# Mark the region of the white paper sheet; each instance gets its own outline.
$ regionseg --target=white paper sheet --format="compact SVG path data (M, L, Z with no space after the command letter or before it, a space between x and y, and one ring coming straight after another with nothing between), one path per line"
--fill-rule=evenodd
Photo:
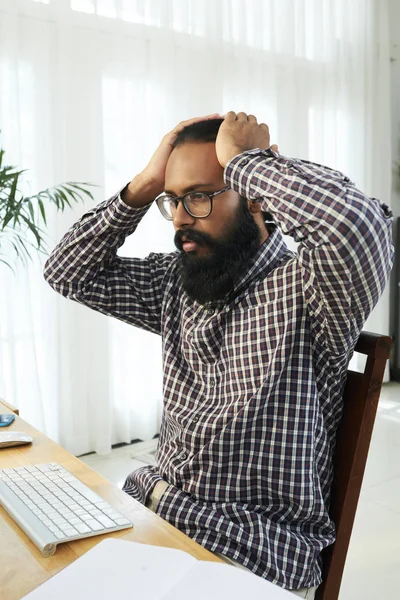
M105 540L26 596L25 600L108 600L127 597L132 600L219 600L226 598L233 600L242 600L246 597L262 598L266 600L292 600L292 594L249 572L227 565L217 563L198 561L183 551L110 538Z
M110 600L114 598L122 598L150 600L159 600L175 583L179 581L192 566L197 563L196 559L185 552L116 539L109 538L102 541L81 557L30 593L25 596L26 600Z

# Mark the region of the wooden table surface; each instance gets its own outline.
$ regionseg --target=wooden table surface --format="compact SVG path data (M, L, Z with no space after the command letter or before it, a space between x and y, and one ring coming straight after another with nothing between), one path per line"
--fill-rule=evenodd
M13 424L2 431L22 431L34 437L32 445L0 449L0 468L10 468L32 464L56 462L62 465L127 517L134 523L133 529L97 536L59 545L56 552L52 557L44 558L37 548L15 523L4 509L0 506L0 600L18 600L32 590L89 550L106 537L121 538L138 542L184 550L198 559L203 560L221 562L218 558L116 487L84 463L30 425L17 415ZM0 413L11 413L10 408L0 402Z

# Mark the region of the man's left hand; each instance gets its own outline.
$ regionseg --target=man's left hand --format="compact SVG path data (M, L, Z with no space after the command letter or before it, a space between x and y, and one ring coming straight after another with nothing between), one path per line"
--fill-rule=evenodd
M216 152L219 163L224 168L232 158L245 151L257 148L264 149L269 148L270 142L269 127L264 123L258 124L257 119L254 115L248 115L243 112L236 113L231 111L226 114L223 122L220 127L216 141Z

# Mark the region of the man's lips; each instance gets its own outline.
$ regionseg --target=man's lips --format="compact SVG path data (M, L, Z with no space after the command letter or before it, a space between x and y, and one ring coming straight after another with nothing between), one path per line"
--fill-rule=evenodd
M188 252L196 250L198 246L196 243L196 242L187 241L183 241L182 244L182 249L186 252Z
M192 240L187 238L186 236L182 236L181 240L182 244L182 249L186 252L194 251L194 250L198 249L198 243Z

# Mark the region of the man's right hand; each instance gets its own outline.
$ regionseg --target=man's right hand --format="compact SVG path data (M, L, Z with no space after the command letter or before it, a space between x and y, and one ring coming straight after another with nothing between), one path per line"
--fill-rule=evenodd
M142 172L134 178L124 190L121 195L124 202L130 206L138 208L146 205L150 203L159 195L164 191L165 179L165 173L168 160L173 150L173 145L180 132L188 126L195 123L221 117L217 112L206 116L192 118L181 122L171 131L164 136L159 146L151 158L148 164Z

